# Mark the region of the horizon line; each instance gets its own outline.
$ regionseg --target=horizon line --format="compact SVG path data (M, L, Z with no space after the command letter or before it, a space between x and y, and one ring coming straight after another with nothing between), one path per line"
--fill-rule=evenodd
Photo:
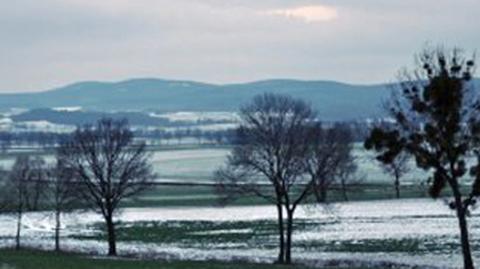
M379 82L365 83L345 82L340 80L324 79L309 79L286 77L269 78L225 83L213 82L209 82L197 80L173 78L151 77L134 77L115 80L80 80L75 82L67 83L47 89L37 90L27 90L18 92L18 90L12 91L0 91L0 95L11 95L34 94L49 92L59 90L81 84L94 83L113 84L117 84L140 80L153 80L173 82L182 82L204 84L221 87L225 86L247 84L276 81L286 81L309 82L320 82L335 83L353 86L377 86L386 84L390 84L393 82Z

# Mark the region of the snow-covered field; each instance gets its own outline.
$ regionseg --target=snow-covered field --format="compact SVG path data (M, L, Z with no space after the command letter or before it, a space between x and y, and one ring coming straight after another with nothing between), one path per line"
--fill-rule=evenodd
M155 171L160 179L169 179L195 181L197 180L203 182L211 180L213 172L225 163L226 158L230 151L228 148L198 148L196 149L187 149L177 150L179 149L155 151L152 155L151 161ZM388 175L383 172L377 161L374 160L374 155L370 152L365 151L359 143L355 147L354 153L358 166L357 178L362 178L364 183L390 183L393 179ZM412 169L402 180L402 184L417 183L424 182L429 177L426 173L417 169ZM0 166L7 169L13 164L14 158L12 155L10 158L4 158L0 159ZM48 156L48 161L53 161L52 157ZM410 166L414 167L413 160Z
M201 149L176 150L158 151L154 153L151 160L155 170L159 178L182 179L192 179L205 181L211 179L213 172L224 164L228 155L230 150L226 148L203 148ZM358 166L357 177L363 179L365 183L389 183L393 181L392 177L385 174L371 152L368 152L362 148L360 144L356 144L354 152ZM402 184L416 183L425 182L428 176L425 172L416 169L412 169L402 180ZM411 167L413 168L415 164L411 161Z
M130 127L134 130L161 130L169 132L192 130L206 132L231 130L237 127L239 119L238 113L234 112L224 112L220 111L214 112L188 111L181 111L172 113L156 113L152 112L143 115L155 118L161 118L168 122L146 125L133 119ZM62 124L48 117L27 121L18 119L14 117L28 112L28 109L12 109L8 111L0 112L0 131L17 133L26 132L42 132L65 133L69 133L75 130L77 126L68 121ZM89 112L78 106L67 107L54 107L50 110L57 112ZM185 137L192 140L195 137Z
M151 161L155 171L160 178L185 179L194 180L192 179L203 181L211 179L213 172L221 166L225 162L225 158L229 153L229 149L194 149L192 150L158 151L153 154Z
M346 264L416 265L423 269L433 265L439 268L458 268L461 264L457 222L453 212L441 201L426 199L403 199L399 200L369 201L333 204L326 209L312 206L307 206L299 209L295 217L301 222L294 234L294 256L297 260L314 263L340 261ZM188 240L168 241L121 241L118 246L120 253L157 258L195 259L217 259L221 260L242 259L261 261L272 261L276 255L276 234L271 230L252 241L228 241L231 236L246 236L256 229L255 225L266 224L274 227L276 212L272 206L237 206L223 208L199 207L125 208L117 218L124 225L141 228L146 222L182 224L192 223L190 234L214 239L223 238L221 244L215 240L200 243ZM213 172L224 163L229 152L228 148L199 148L197 149L167 150L154 151L151 160L160 180L197 182L202 183L210 182ZM63 244L65 249L97 254L106 254L106 243L95 238L101 231L98 225L102 220L99 215L91 212L76 212L64 215ZM28 213L24 220L23 231L23 243L34 247L53 248L53 215L46 213ZM390 176L384 174L370 153L363 150L360 145L356 145L355 152L359 166L358 177L364 177L367 183L378 183L391 182ZM0 246L12 245L16 228L14 216L0 215ZM475 258L480 261L480 212L474 211L470 223ZM252 226L209 228L196 229L194 224L202 221L212 223L251 223ZM427 174L414 170L405 177L404 184L426 180ZM185 193L183 199L202 199L211 194ZM2 158L0 164L7 168L13 164L13 158ZM179 196L153 196L148 199L177 199ZM53 161L52 156L47 156L49 161Z
M0 119L0 131L17 132L26 132L24 131L33 132L42 132L65 133L69 133L75 130L76 127L71 125L58 124L52 123L48 121L43 120L35 121L31 121L13 122L10 118L6 117Z
M296 215L297 220L312 224L296 230L294 234L294 256L297 260L314 262L342 261L348 264L391 264L415 265L425 268L429 266L441 268L458 268L461 264L461 256L459 251L457 222L453 212L441 201L435 201L428 199L404 199L396 200L341 203L331 205L328 209L311 206L300 208ZM120 253L161 258L202 259L246 259L270 261L276 257L276 248L262 246L262 243L251 245L224 242L216 245L214 238L227 234L249 233L251 229L247 227L242 229L220 230L199 230L190 232L208 234L212 237L212 244L185 244L181 242L142 242L128 241L119 243ZM160 222L177 221L197 221L224 222L251 221L268 220L274 222L276 215L274 206L241 206L221 208L204 207L178 208L126 208L117 216L117 220L134 225L139 222L152 221ZM95 240L73 239L71 235L90 235L98 232L93 224L101 221L99 215L89 212L74 212L64 216L65 227L62 232L66 238L62 242L65 249L94 253L104 254L106 250L106 243ZM53 247L53 216L43 213L28 213L25 219L23 228L24 244L37 247L48 248ZM2 215L0 219L0 241L3 246L13 244L13 236L15 232L15 217ZM474 212L470 220L470 227L475 258L480 261L480 231L479 227L480 215ZM404 246L397 251L386 243L416 242L415 248L409 249ZM265 238L265 244L275 242L277 238L273 235ZM361 247L366 245L380 247L380 250ZM350 250L338 246L350 245ZM322 244L329 247L321 248Z
M234 122L239 120L238 113L232 112L202 112L184 111L180 111L182 112L166 113L161 114L153 113L148 114L153 117L165 118L171 121L196 122L201 121L230 121Z

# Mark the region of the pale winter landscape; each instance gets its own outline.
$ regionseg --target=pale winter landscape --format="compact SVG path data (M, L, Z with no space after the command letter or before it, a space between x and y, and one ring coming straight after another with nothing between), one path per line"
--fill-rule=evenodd
M265 0L260 1L240 0L103 0L20 0L1 4L0 13L0 143L0 269L377 269L472 269L480 267L480 84L477 70L480 37L476 35L480 4L477 0L441 1Z

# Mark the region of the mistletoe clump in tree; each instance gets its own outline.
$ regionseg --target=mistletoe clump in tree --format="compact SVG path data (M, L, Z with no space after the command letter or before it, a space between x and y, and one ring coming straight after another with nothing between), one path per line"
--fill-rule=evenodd
M382 127L374 128L365 142L365 147L378 152L377 159L386 164L392 163L399 155L405 153L413 157L418 167L432 173L429 194L434 198L438 197L444 189L449 189L454 198L450 205L456 212L460 230L461 243L464 260L464 269L474 268L470 249L467 218L469 208L474 202L474 197L480 193L480 157L478 164L469 166L467 159L472 154L479 156L480 148L480 123L479 119L480 105L478 96L474 90L474 85L472 78L475 65L473 60L464 57L459 49L447 50L442 49L432 50L427 49L418 56L419 68L412 73L405 72L393 93L387 108L391 116L395 119L395 123L388 128ZM467 193L462 193L461 185L471 181L461 182L469 175L473 177L472 185Z

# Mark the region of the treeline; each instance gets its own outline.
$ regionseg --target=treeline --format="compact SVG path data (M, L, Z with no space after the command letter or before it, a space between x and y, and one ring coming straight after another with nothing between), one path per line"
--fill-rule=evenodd
M0 148L4 151L11 147L24 146L38 147L39 146L55 146L60 144L68 138L70 134L69 133L47 132L30 131L20 132L14 132L0 131Z
M138 129L133 131L137 139L143 139L150 145L173 144L181 144L185 142L203 144L235 144L236 139L235 136L235 129L213 130L204 130L196 128L178 128L180 129L168 130L164 130L160 129L150 130Z
M193 127L191 128L180 128L168 130L158 129L135 128L132 131L137 139L145 141L149 145L176 144L188 143L207 144L232 145L237 144L236 135L236 131L234 128L217 130L204 130ZM4 151L9 148L22 146L37 147L55 147L66 141L71 134L69 133L31 131L13 132L5 131L0 131L0 149ZM375 123L362 121L344 122L336 122L324 124L325 129L336 125L340 125L349 128L351 131L353 141L358 142L364 141L373 126L382 125L390 125L388 121L377 120Z
M186 142L188 138L188 143L209 144L235 144L235 129L217 130L204 130L193 128L181 129L167 130L157 129L153 130L135 129L131 129L137 140L143 140L149 145L176 144L180 144ZM70 137L71 133L45 132L34 131L14 132L0 131L0 149L5 150L12 148L21 146L36 147L55 147L60 145Z

